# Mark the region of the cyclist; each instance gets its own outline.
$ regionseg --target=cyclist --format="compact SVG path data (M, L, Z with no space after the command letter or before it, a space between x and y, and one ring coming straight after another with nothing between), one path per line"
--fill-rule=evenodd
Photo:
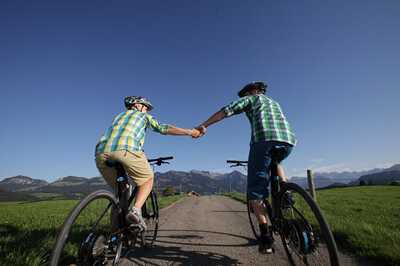
M116 190L116 180L117 174L115 168L108 167L105 162L109 159L114 160L122 164L127 174L138 187L134 205L127 215L126 220L130 223L139 225L142 229L146 229L146 225L141 214L141 208L151 191L153 186L153 180L154 174L148 162L145 154L143 148L146 130L149 128L158 133L165 135L172 135L191 136L195 138L199 137L200 133L197 129L186 129L160 123L147 112L153 109L152 105L146 98L139 96L127 96L124 100L126 110L117 115L113 120L112 124L106 131L97 144L95 152L96 156L96 166L108 184ZM117 225L114 213L112 222L114 231Z
M244 112L249 120L251 125L251 138L249 155L248 160L248 177L247 194L258 220L261 234L259 249L261 253L272 253L273 238L268 226L266 215L266 210L262 200L268 197L269 193L268 188L271 162L272 158L279 163L289 155L296 142L296 138L279 104L265 94L267 86L264 82L258 81L249 83L238 92L239 99L224 107L212 115L204 122L197 127L201 132L201 136L205 134L207 127L225 118ZM278 164L278 175L283 181L287 181L283 168Z

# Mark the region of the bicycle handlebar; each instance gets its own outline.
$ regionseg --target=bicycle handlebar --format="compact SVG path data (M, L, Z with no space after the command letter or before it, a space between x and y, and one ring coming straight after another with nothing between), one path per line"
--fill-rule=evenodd
M161 157L153 159L149 159L148 161L149 163L153 163L159 166L162 164L168 164L170 163L165 161L167 160L171 160L175 158L172 156L168 156L170 157Z
M228 160L225 162L230 163L238 163L243 164L241 163L246 164L248 163L248 161L244 161L232 160Z
M248 162L248 161L231 160L230 160L225 161L229 164L234 164L229 166L231 167L244 166L247 166Z

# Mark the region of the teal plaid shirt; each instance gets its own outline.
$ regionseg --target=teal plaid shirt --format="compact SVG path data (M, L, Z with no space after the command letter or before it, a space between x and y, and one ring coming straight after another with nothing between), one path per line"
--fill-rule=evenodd
M221 109L225 113L227 117L244 112L246 113L251 125L251 143L263 141L278 141L288 143L294 146L296 143L296 138L278 103L265 95L260 94L258 95L251 95L243 97L238 100L233 102Z
M96 154L120 150L135 151L142 151L143 147L147 128L151 128L152 130L161 134L166 134L169 126L165 124L161 124L149 114L140 112L136 110L128 110L117 115L114 119L111 126L106 131L96 146Z

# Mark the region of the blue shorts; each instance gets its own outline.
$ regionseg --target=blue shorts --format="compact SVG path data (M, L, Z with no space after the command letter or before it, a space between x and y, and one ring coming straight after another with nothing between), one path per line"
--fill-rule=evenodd
M266 141L264 142L260 142L254 143L250 145L250 149L248 161L247 195L249 200L257 200L266 198L269 196L269 192L268 188L270 180L270 169L272 160L279 163L287 157L291 153L293 146L289 144L283 142L271 141Z

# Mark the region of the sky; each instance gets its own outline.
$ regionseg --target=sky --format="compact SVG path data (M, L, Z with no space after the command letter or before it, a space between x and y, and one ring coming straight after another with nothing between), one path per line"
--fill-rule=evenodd
M268 95L280 103L298 139L298 143L289 158L283 164L289 176L304 176L307 168L317 171L339 171L369 169L399 163L400 100L400 1L244 1L232 0L210 1L146 1L124 0L105 1L1 0L0 5L0 117L2 124L0 131L0 179L21 174L50 181L69 175L89 177L100 176L94 164L94 147L114 116L124 110L123 98L128 95L142 95L149 99L155 107L151 114L160 122L188 128L198 125L219 109L237 99L237 92L249 81L264 80L269 86ZM245 115L237 115L210 127L205 137L195 140L188 137L165 136L149 131L146 137L145 150L148 157L175 156L171 164L155 169L159 171L177 170L188 171L194 169L218 172L232 171L225 163L227 159L247 160L250 136L250 126Z

